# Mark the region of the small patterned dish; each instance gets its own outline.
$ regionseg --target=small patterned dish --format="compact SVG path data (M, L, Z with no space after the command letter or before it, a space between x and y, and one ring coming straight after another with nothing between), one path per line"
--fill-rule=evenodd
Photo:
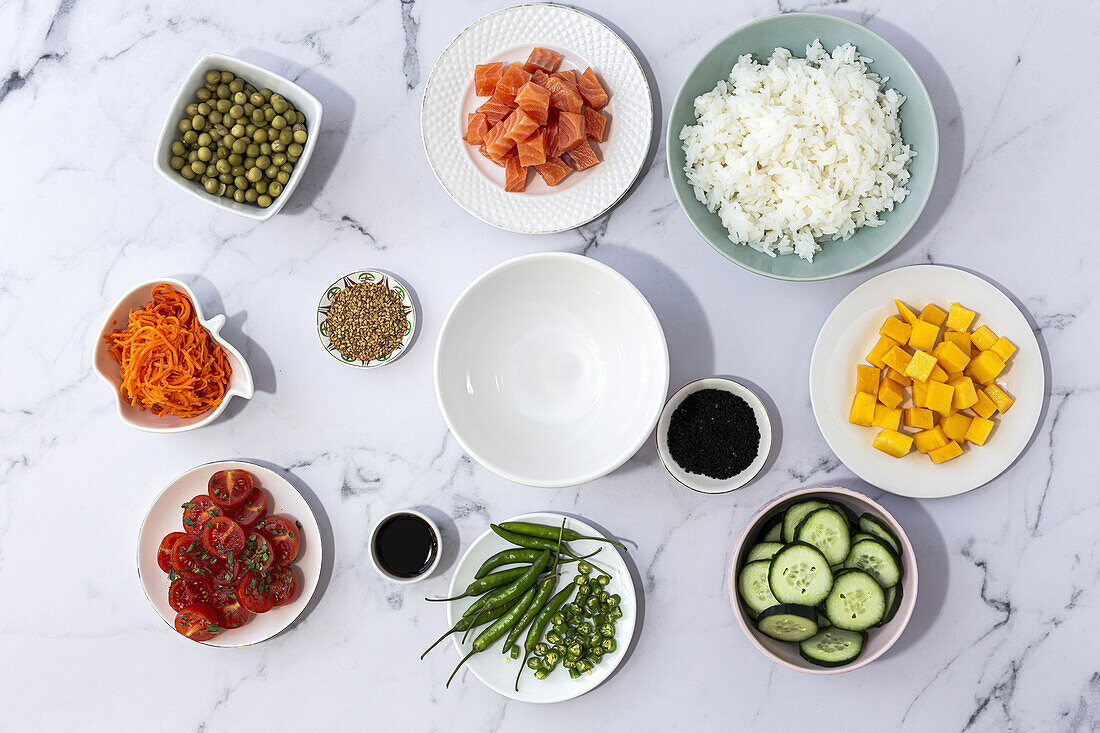
M407 285L390 273L374 270L366 270L353 272L337 280L328 287L320 299L317 310L317 332L322 345L331 356L341 362L353 367L370 369L390 364L402 355L408 348L415 332L418 319L417 312ZM382 359L367 361L345 359L335 348L328 337L327 328L327 317L333 298L337 292L361 282L381 283L400 296L408 318L408 326L400 346Z

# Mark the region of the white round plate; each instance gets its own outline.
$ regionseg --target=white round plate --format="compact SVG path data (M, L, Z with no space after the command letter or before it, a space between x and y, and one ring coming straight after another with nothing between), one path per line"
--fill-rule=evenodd
M529 703L556 703L575 698L594 689L610 676L623 660L634 635L636 616L636 594L629 570L618 548L610 543L590 540L581 540L568 543L575 553L582 556L604 547L591 561L611 574L612 578L606 589L621 596L620 608L623 615L616 625L616 651L604 657L591 673L572 679L564 668L559 667L544 680L535 680L532 670L526 668L520 679L518 693L514 688L516 674L522 659L513 660L502 652L503 640L496 642L485 651L470 658L464 666L489 688L509 698ZM514 546L488 529L474 541L460 559L453 573L448 596L457 595L473 581L477 570L491 555ZM523 521L560 526L563 515L551 513L533 513L511 518L505 521ZM447 603L448 627L453 627L474 599L467 598ZM470 651L477 633L487 627L483 626L472 631L463 644L461 634L453 634L452 638L460 659ZM591 536L606 536L578 518L567 517L566 528ZM564 571L554 591L560 591L575 575L576 562L563 567ZM464 673L460 671L452 685L460 682ZM520 638L521 649L526 632Z
M682 485L697 492L711 494L725 493L742 487L758 475L767 460L771 450L772 436L770 419L766 408L758 396L745 386L734 380L722 377L713 377L693 381L678 390L667 402L657 424L656 436L658 455L666 470ZM760 433L758 456L741 472L727 479L715 479L705 475L686 471L673 459L669 451L667 436L672 414L689 395L704 389L716 389L730 392L742 398L753 411Z
M1036 428L1044 398L1045 372L1039 347L1027 319L1005 294L982 278L962 270L938 265L918 265L893 270L872 278L855 289L837 305L823 325L814 348L810 368L810 396L817 423L830 448L847 467L864 480L894 494L918 498L933 498L957 495L986 484L1009 467L1024 449ZM894 297L917 309L932 302L946 309L953 300L978 313L971 330L984 324L1019 347L997 381L1016 401L1008 412L995 418L996 426L984 447L969 446L965 454L937 466L916 451L898 460L871 447L876 430L849 424L848 416L855 389L855 368L879 339L878 330L887 316L896 315Z
M176 613L167 602L168 577L157 564L157 550L162 539L170 532L183 531L181 505L197 495L206 493L209 477L218 470L243 469L248 471L268 496L268 514L281 514L301 524L300 553L293 564L300 573L299 596L291 603L262 614L253 614L249 621L240 628L222 631L211 640L199 643L215 647L242 647L258 643L277 635L295 621L309 603L317 587L322 563L322 544L317 522L306 501L288 481L273 471L260 465L241 461L221 461L198 466L188 471L171 483L154 501L141 526L138 542L137 561L138 574L147 598L159 615L173 630Z
M463 208L485 222L502 229L524 233L551 233L575 228L601 215L623 196L642 170L652 135L653 113L649 84L633 52L611 29L587 14L558 4L515 5L492 13L473 23L448 45L435 64L425 87L421 121L423 142L430 166L447 193ZM594 69L604 82L611 101L601 112L610 116L605 142L599 144L602 162L586 171L571 173L559 186L549 187L537 174L530 177L525 193L507 193L504 189L504 171L463 141L466 115L486 100L475 95L473 82L474 66L498 61L523 63L534 46L545 47L564 56L560 69Z

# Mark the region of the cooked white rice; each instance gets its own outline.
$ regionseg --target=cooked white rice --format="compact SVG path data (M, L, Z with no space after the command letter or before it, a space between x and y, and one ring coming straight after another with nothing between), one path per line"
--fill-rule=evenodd
M906 198L907 166L915 154L902 140L898 111L905 98L867 67L871 59L860 56L856 47L847 43L828 53L816 39L806 50L806 58L793 58L789 50L777 47L766 65L758 64L749 53L740 57L726 80L694 101L697 124L685 126L680 134L687 159L685 170L699 201L718 214L732 242L746 244L770 256L794 253L811 262L823 239L848 240L861 226L879 226L885 222L878 216Z

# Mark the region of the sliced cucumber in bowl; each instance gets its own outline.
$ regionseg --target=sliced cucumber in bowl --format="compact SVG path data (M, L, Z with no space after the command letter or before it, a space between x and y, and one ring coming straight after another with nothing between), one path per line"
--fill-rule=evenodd
M845 568L853 568L865 571L873 577L884 589L894 586L900 581L902 574L901 561L895 552L882 540L869 538L861 540L852 545L850 552L844 562Z
M837 578L825 602L825 615L835 628L851 631L863 631L876 625L884 619L887 610L884 590L869 573L857 570L845 573Z
M827 502L815 500L810 500L791 505L782 516L782 541L789 543L795 540L795 531L797 527L806 516L814 510L831 506Z
M805 516L795 529L795 539L812 545L821 551L831 565L842 563L847 558L851 545L851 533L847 519L842 510L829 506L814 510Z
M782 542L782 530L784 517L784 513L779 513L766 520L759 531L757 541L758 543L769 542Z
M745 559L746 564L752 562L759 560L771 560L775 553L782 549L783 544L779 542L761 542L751 548Z
M806 543L795 541L785 546L771 558L768 579L771 592L780 603L813 606L824 600L828 595L833 583L833 574L825 555L815 547Z
M825 628L810 638L801 642L799 646L802 658L818 666L827 667L839 667L850 663L860 656L866 639L866 633L834 628Z
M771 638L781 641L799 642L810 638L818 633L817 613L814 608L797 604L779 604L761 612L756 621L758 630Z
M740 597L750 611L757 614L772 606L778 605L779 601L774 596L770 588L768 575L769 571L770 560L760 560L747 563L741 570L738 577L738 590Z
M883 541L898 555L901 553L900 542L896 536L882 520L868 513L864 513L859 518L858 522L860 530L865 533L873 535Z

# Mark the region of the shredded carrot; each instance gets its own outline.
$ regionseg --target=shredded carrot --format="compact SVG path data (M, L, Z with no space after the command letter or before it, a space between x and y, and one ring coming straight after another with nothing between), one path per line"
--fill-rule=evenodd
M119 364L122 381L119 390L126 401L142 410L147 409L157 416L168 414L181 418L195 417L218 405L224 397L232 371L224 351L195 317L193 305L187 296L162 282L153 288L153 298L143 308L131 310L126 327L105 336L110 356Z

